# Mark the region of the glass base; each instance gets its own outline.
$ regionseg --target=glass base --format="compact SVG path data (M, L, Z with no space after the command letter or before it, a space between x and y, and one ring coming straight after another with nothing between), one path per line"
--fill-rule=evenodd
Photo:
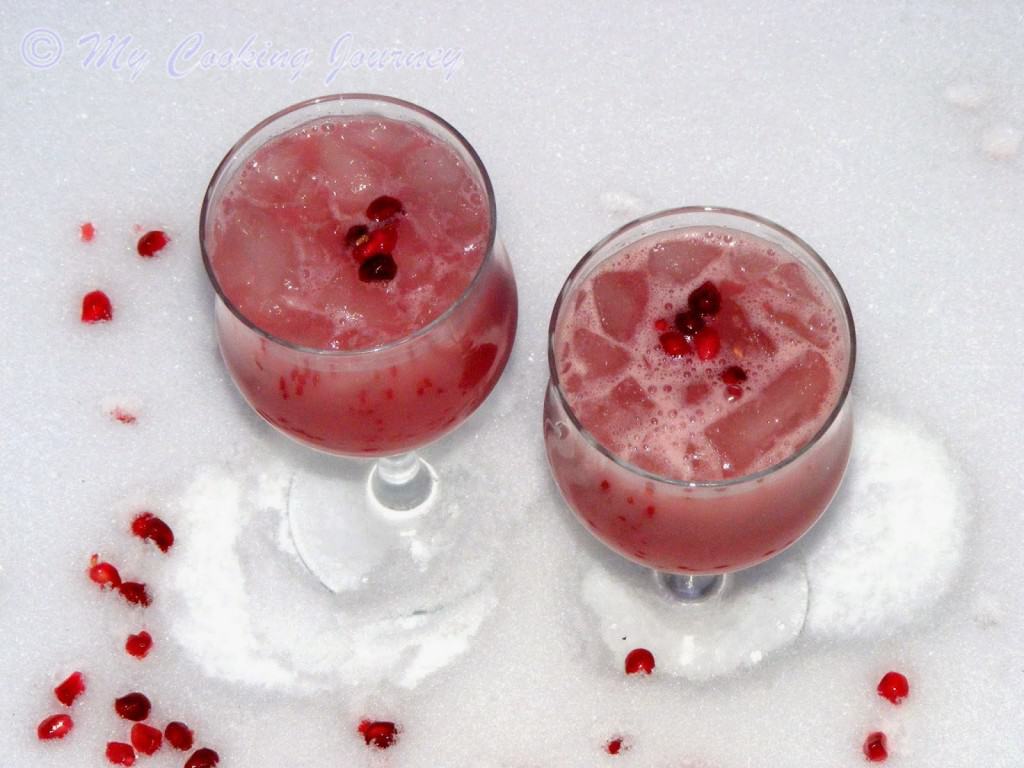
M583 602L590 608L597 634L619 663L632 648L642 647L652 651L656 660L656 672L698 681L712 679L761 662L766 656L790 644L800 635L808 605L808 585L802 564L786 559L725 576L693 577L656 573L653 585L649 569L621 564L596 564L582 577Z

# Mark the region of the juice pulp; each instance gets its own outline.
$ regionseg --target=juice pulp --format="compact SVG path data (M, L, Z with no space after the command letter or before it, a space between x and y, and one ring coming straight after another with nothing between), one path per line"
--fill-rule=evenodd
M488 194L478 173L449 143L411 122L375 116L333 116L312 120L266 141L244 160L213 201L204 237L210 264L224 298L262 335L240 321L221 301L217 307L218 334L223 356L241 392L265 419L292 437L327 451L348 455L387 455L418 447L454 427L479 405L498 378L510 351L516 320L515 285L503 250L487 258L492 221ZM394 272L368 279L363 264L374 257L389 258Z
M666 232L635 242L601 262L565 297L552 339L554 362L566 404L586 431L612 456L668 482L651 482L609 460L569 429L546 429L549 458L557 481L570 503L595 534L628 557L667 571L708 573L737 569L764 559L789 545L813 523L831 498L845 468L850 436L847 417L835 421L836 439L826 439L798 461L765 478L715 489L680 486L741 478L781 463L804 447L821 429L841 397L851 353L840 308L818 277L780 246L735 230L703 227ZM568 422L562 403L549 391L547 414L550 423Z

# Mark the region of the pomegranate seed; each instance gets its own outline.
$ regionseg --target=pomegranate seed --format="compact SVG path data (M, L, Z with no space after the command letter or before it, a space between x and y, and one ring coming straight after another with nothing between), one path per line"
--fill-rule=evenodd
M659 341L664 352L671 356L680 357L691 352L690 346L686 341L682 334L677 331L669 331L659 335Z
M138 722L147 719L150 713L151 705L150 701L144 694L137 692L132 692L115 700L114 706L115 710L119 716L125 719Z
M128 425L135 424L138 418L132 413L116 405L110 412L110 417L121 423Z
M74 725L72 718L66 714L58 714L46 718L37 726L37 735L40 740L62 739L69 734Z
M716 356L720 349L720 338L718 332L711 328L706 328L695 335L694 344L699 358L704 361L710 360Z
M712 316L718 313L721 303L721 296L717 287L710 281L706 281L688 295L688 305L693 312L702 316Z
M733 365L725 369L721 375L721 380L728 385L735 385L746 381L748 377L745 371L741 367Z
M358 730L362 735L367 746L374 746L379 749L386 749L393 745L397 739L398 730L395 723L387 721L375 721L363 720L359 725Z
M146 233L138 240L137 249L139 255L145 258L150 258L154 256L168 244L169 240L168 236L161 230L155 230Z
M354 247L365 241L369 233L368 227L360 224L351 226L347 231L345 237L345 243L350 247Z
M84 242L90 242L94 239L95 233L95 227L91 222L87 222L80 225L80 239Z
M184 768L212 768L219 763L219 756L214 750L207 748L201 748L192 754L186 762Z
M146 588L145 584L137 582L122 582L118 588L123 598L130 603L145 606L150 605L151 599Z
M75 671L54 689L57 700L64 705L70 707L74 702L86 689L84 678L81 672Z
M84 295L82 302L81 319L82 323L91 323L106 322L112 320L113 311L111 302L108 296L102 291L95 290Z
M148 755L155 753L161 746L163 738L161 731L158 729L139 722L132 726L130 735L131 743L138 752Z
M116 567L106 562L99 562L97 554L93 554L90 559L89 578L104 588L108 587L115 588L119 588L122 582Z
M366 210L366 214L369 219L380 222L392 217L403 211L402 203L397 199L390 196L385 195L378 197L371 202Z
M731 402L740 398L743 393L743 388L736 384L730 384L726 386L727 400Z
M177 721L173 721L166 726L164 735L168 742L175 748L182 751L186 751L192 748L194 735L192 730L185 724Z
M150 650L153 642L151 635L144 630L139 633L129 635L125 644L125 649L128 654L140 659L145 658Z
M699 314L693 311L685 311L677 314L674 321L675 327L682 333L687 336L692 337L705 327L705 322Z
M654 329L660 333L667 331L669 327L668 322L664 319L657 319L654 324Z
M629 748L624 745L622 737L617 737L608 741L605 747L607 752L612 755L617 755L622 751Z
M894 704L899 704L909 695L909 684L907 678L900 673L893 671L889 671L883 676L878 684L877 689L879 695L887 699Z
M397 244L397 229L391 226L386 226L375 230L356 245L353 254L358 261L362 262L373 256L382 255L388 255L392 253Z
M134 765L136 758L136 754L131 745L119 742L108 742L106 749L106 756L108 761L112 764L117 765L130 766Z
M630 675L642 673L648 675L652 673L655 667L655 660L653 655L649 650L642 648L638 648L629 652L626 657L625 662L625 672Z
M888 756L886 738L885 734L881 732L873 732L867 736L863 746L863 751L868 760L872 762L882 762L886 760Z
M359 268L359 277L362 282L386 282L392 280L396 275L397 271L397 267L391 255L387 254L381 254L372 256L362 263Z
M162 552L167 552L174 542L174 534L168 525L150 512L143 512L133 520L131 528L133 534L141 538L153 541Z

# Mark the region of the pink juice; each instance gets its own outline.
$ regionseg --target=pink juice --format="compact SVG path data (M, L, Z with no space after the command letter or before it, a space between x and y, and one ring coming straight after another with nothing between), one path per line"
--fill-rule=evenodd
M510 353L516 325L516 289L506 254L494 238L493 205L483 172L466 146L404 119L359 114L327 116L301 122L238 153L238 160L212 183L203 235L209 268L222 297L215 309L222 355L241 393L266 420L290 436L322 450L343 455L389 456L419 447L453 429L480 404L497 381Z
M663 231L628 243L569 281L552 328L552 365L558 376L548 393L545 415L546 446L553 474L569 504L596 536L623 555L659 570L682 573L723 573L752 565L788 547L816 521L835 493L847 463L851 438L848 409L836 410L844 397L851 360L852 327L823 271L812 261L798 258L782 244L726 227L700 226Z

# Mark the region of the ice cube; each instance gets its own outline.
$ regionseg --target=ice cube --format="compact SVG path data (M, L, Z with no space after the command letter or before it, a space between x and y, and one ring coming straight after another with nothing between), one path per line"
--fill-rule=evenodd
M655 279L668 280L681 285L691 282L715 259L723 254L723 248L719 244L688 238L676 240L668 240L657 243L650 250L648 260L648 269Z
M786 328L820 349L826 349L829 345L829 335L822 325L823 321L819 315L813 315L805 320L796 314L779 308L765 301L764 309L772 321Z
M801 355L759 393L727 415L717 420L706 428L705 435L711 444L731 466L733 472L740 474L750 471L757 461L777 443L805 427L822 412L831 384L832 374L828 363L819 352L811 350Z
M724 299L716 320L722 348L730 352L740 359L748 359L759 356L773 356L776 351L776 345L770 336L762 330L753 326L743 309L736 301Z
M628 364L630 359L629 353L619 345L606 339L598 334L584 328L579 328L573 333L572 353L589 376L600 377L614 375L621 372Z
M627 342L631 340L642 323L648 300L649 291L645 274L639 271L614 271L601 273L593 280L593 292L595 304L602 327L607 334L617 341Z
M764 279L770 286L785 297L800 302L810 302L818 305L820 301L811 284L811 277L806 268L796 262L786 262L778 266Z
M655 406L639 383L633 377L627 377L619 382L603 397L594 398L581 404L577 410L581 422L604 446L616 451L621 451L637 430L650 418Z

